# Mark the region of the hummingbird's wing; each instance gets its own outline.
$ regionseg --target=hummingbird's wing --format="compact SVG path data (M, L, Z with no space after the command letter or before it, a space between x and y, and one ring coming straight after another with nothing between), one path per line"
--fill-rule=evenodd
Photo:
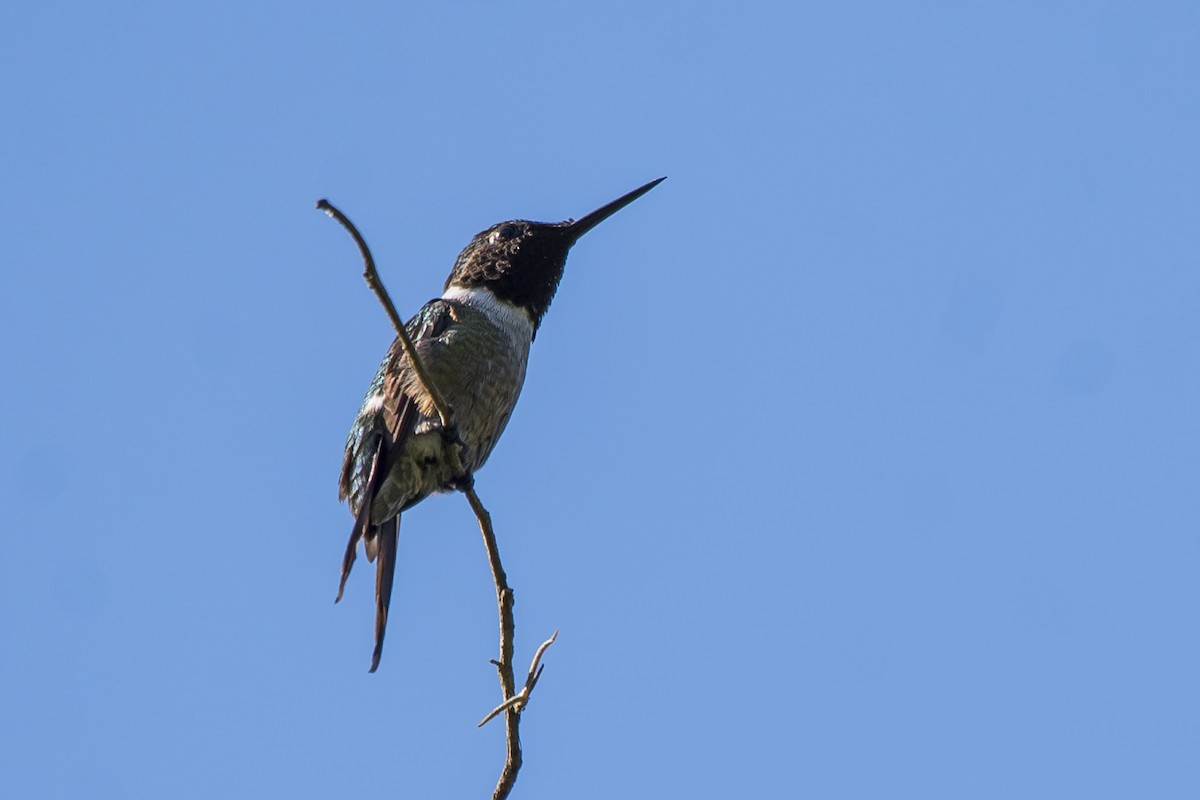
M375 496L400 455L420 416L416 402L402 388L410 367L398 337L380 366L348 435L339 484L339 499L347 500L355 519L345 552L336 602L341 599L348 576L355 560L358 542L362 540L369 559L377 560L376 581L376 642L370 671L375 672L380 659L392 589L399 527L399 511L378 525L371 524ZM453 323L450 302L436 298L426 304L405 326L414 344L441 336Z

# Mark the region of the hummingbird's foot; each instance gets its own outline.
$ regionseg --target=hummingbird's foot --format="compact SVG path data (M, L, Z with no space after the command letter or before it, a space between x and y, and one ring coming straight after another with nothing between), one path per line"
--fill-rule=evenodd
M452 480L452 486L455 491L465 492L473 488L474 482L473 473L467 473Z
M453 426L450 428L441 428L440 431L441 436L446 445L457 445L464 450L466 446L458 431L457 426Z

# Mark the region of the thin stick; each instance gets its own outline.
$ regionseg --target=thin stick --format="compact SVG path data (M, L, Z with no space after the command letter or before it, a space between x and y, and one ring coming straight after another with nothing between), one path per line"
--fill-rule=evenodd
M325 199L320 199L315 205L342 225L354 239L364 262L364 279L384 307L421 384L429 395L439 415L444 433L448 440L459 446L446 448L449 465L455 474L463 476L456 481L458 489L463 492L476 516L483 538L497 594L500 630L500 661L494 661L500 677L504 702L481 721L480 727L503 711L506 719L506 761L493 794L493 800L504 800L511 792L523 762L519 734L520 714L539 678L544 666L539 663L545 651L556 639L558 630L537 649L521 693L516 693L513 669L513 654L515 633L514 596L507 582L490 516L474 489L473 477L463 469L460 454L462 442L458 435L452 411L430 378L379 276L368 246L355 225L338 209Z
M513 669L513 656L515 632L514 595L507 582L490 516L477 495L472 483L461 487L478 520L492 572L497 594L500 630L500 660L492 662L497 668L502 688L503 701L479 723L479 728L503 712L506 725L506 762L493 794L493 800L504 800L512 790L523 761L519 732L520 714L539 678L543 667L540 662L545 651L557 638L558 630L536 650L523 690L518 694L515 690L515 679Z
M502 689L502 697L505 704L515 697L515 680L512 666L515 634L514 605L514 595L507 582L489 512L484 507L472 485L467 485L462 489L477 518L485 546L497 594L500 631L500 659L492 662L496 665ZM523 762L519 733L520 710L512 706L504 708L506 727L506 760L493 794L493 800L505 800L511 791Z
M429 395L439 415L443 431L456 431L452 410L430 378L398 313L378 274L373 257L366 242L354 224L337 208L323 197L316 202L316 207L337 221L354 239L364 262L364 280L382 304L402 344L404 350L421 384Z

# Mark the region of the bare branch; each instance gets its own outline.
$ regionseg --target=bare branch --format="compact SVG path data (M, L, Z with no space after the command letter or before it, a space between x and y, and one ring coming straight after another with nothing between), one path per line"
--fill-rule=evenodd
M507 751L505 764L493 793L493 800L504 800L512 790L523 761L519 736L520 714L545 667L540 662L546 650L556 639L558 630L537 649L521 692L516 694L513 667L513 645L515 633L514 596L502 565L490 515L475 492L473 476L466 471L461 461L462 442L458 434L452 410L430 378L397 311L380 279L368 246L355 225L338 209L325 199L320 199L315 206L338 222L349 232L358 247L364 263L364 279L384 307L418 379L430 397L438 413L447 439L458 446L446 447L446 456L453 473L460 476L456 481L456 487L465 494L480 526L497 594L500 628L500 659L489 661L496 666L500 678L504 702L485 717L480 726L501 713L505 713Z
M316 202L316 208L323 211L342 225L354 239L364 262L364 280L383 306L402 344L404 350L421 384L430 396L445 431L455 433L453 438L457 439L452 410L430 378L398 313L378 274L373 257L366 242L354 224L337 208L323 197Z
M500 709L492 714L488 718L504 712L506 723L506 761L493 794L493 800L502 800L508 797L523 762L519 734L520 713L516 705L515 681L513 671L513 656L515 625L513 613L514 597L502 565L490 515L480 500L473 486L465 486L463 491L477 518L485 546L497 594L500 630L500 658L495 662L501 683L503 702Z

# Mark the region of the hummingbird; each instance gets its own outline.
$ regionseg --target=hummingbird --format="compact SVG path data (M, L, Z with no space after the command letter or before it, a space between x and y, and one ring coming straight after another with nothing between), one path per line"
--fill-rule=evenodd
M570 248L588 231L659 184L665 177L643 185L579 219L553 223L514 220L498 223L477 234L459 255L439 297L428 302L405 325L425 370L452 410L459 439L443 429L439 415L396 337L376 373L347 437L339 484L339 500L347 500L354 522L345 551L336 603L341 599L361 541L368 559L376 563L375 643L369 672L375 672L380 662L392 592L401 514L431 494L455 490L483 466L508 422L523 386L530 346L558 288ZM466 474L456 474L447 461L447 449L461 446L460 459Z

